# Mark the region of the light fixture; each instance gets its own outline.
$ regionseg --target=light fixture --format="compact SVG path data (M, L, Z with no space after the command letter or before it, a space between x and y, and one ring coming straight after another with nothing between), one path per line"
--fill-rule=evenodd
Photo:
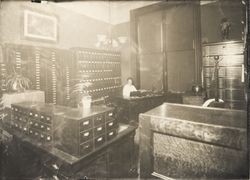
M98 48L103 48L108 49L113 48L117 48L123 44L125 44L127 41L127 37L125 36L120 36L116 38L112 37L112 33L111 18L111 13L110 0L109 3L109 23L110 25L108 35L102 34L97 34L97 41L95 45Z

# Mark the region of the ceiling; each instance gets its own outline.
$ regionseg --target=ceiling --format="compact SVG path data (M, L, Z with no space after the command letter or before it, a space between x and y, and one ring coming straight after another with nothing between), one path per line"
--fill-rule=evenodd
M82 14L89 17L109 23L113 25L119 24L121 23L128 22L130 17L129 14L130 10L145 6L159 2L160 1L76 1L74 2L64 2L58 3L57 1L56 5L71 11L73 11L76 13Z
M56 5L79 14L81 14L110 24L114 25L126 22L128 22L130 17L130 10L150 5L156 3L160 2L162 0L148 0L144 1L140 0L130 1L95 1L88 0L84 1L74 1L58 2L54 4ZM212 4L218 2L218 0L201 0L200 3L201 5Z

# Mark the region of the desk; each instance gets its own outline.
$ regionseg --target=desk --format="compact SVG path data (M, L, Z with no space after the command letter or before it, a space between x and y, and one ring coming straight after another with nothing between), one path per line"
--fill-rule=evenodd
M229 179L248 179L247 138L247 111L212 108L205 108L197 106L165 103L160 106L140 115L139 129L140 135L139 153L140 175L141 178L152 178L152 176L176 179Z
M9 150L8 149L9 154L4 157L5 161L3 173L4 177L10 177L22 179L23 178L33 179L37 177L42 177L49 178L56 176L60 179L81 179L85 177L90 178L123 178L134 177L131 170L135 167L134 156L134 142L133 142L135 131L135 127L120 124L118 135L112 140L92 153L80 158L65 153L54 147L45 147L38 143L33 141L27 137L22 137L22 135L12 131L6 127L5 128L14 135L14 137Z
M138 117L140 113L143 113L149 110L162 104L165 100L165 96L161 94L159 94L147 96L140 97L136 97L124 98L121 96L119 96L115 98L115 102L117 106L118 116L118 120L123 123L127 124L132 123L138 124Z

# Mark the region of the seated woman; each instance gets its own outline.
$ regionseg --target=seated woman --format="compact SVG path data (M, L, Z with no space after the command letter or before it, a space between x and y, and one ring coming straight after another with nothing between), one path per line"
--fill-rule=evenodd
M129 98L130 97L130 93L134 91L138 91L137 90L133 84L133 80L130 76L127 80L127 84L125 86L124 84L123 91L123 97L125 98Z

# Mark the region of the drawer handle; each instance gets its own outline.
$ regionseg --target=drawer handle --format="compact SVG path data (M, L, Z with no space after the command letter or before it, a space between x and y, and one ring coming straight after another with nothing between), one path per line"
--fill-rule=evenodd
M46 118L48 122L49 120L50 122L50 118L49 117Z
M51 139L50 135L49 137L48 135L47 140L50 141Z
M109 113L108 116L113 116L113 113Z
M108 124L109 126L113 126L113 122L112 122Z
M34 114L30 112L29 115L33 115Z
M100 131L104 128L100 127L96 129L98 130L96 131Z
M86 137L90 135L89 134L91 133L88 132L84 133L85 138Z
M41 124L41 128L44 128L43 124L42 126Z
M50 131L50 129L51 128L47 127L47 130Z
M38 114L35 114L35 117L38 117Z
M99 142L103 140L103 137L101 137L96 140Z
M85 145L87 146L84 146L84 150L85 149L89 148L89 145Z
M35 133L36 137L38 134L36 131Z
M57 170L60 168L55 164L53 164L52 167Z
M35 123L35 126L38 126L38 123Z
M44 138L44 136L45 135L41 134L41 138Z
M24 131L27 131L27 128L24 127Z
M95 118L99 121L103 119L100 117Z
M31 122L30 120L30 124L33 124L32 120Z
M83 121L83 125L88 125L89 123L89 121L85 121L84 123Z
M113 132L111 132L110 131L109 136L111 136L115 133Z
M33 132L31 129L30 131L31 135Z
M44 116L41 116L41 119L44 119Z

